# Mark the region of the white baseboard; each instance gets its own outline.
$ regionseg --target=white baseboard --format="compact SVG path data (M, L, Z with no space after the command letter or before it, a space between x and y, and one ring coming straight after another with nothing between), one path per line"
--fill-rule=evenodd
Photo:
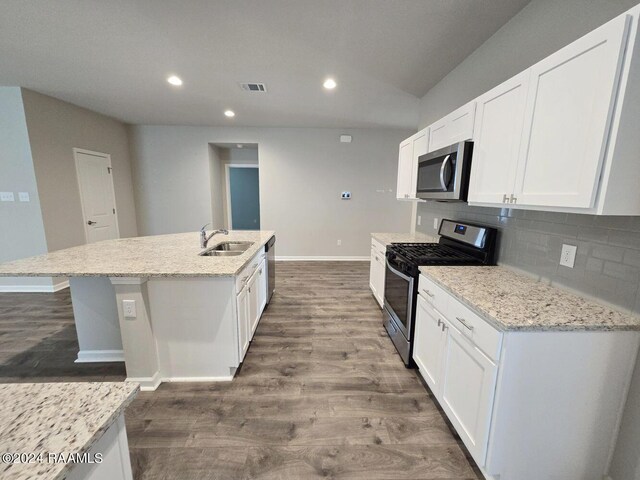
M162 378L162 382L178 383L199 382L228 382L233 380L233 376L216 376L214 377L170 377Z
M0 293L54 293L69 287L69 283L68 279L58 283L50 285L35 285L31 284L17 285L0 285Z
M123 350L80 350L74 363L89 363L112 362L124 362L125 360Z
M371 256L276 256L276 261L370 261Z
M126 381L131 382L135 382L140 384L140 391L155 391L162 382L159 370L151 377L127 377Z

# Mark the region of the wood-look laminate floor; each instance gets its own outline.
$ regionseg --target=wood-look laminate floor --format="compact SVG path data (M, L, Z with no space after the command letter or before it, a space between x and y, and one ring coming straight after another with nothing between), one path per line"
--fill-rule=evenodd
M381 313L368 288L368 262L286 262L277 264L276 293L262 318L242 368L231 383L164 384L155 392L142 392L127 411L126 418L134 475L137 480L272 479L336 478L474 480L481 477L464 452L414 370L405 370L382 326ZM72 364L77 348L69 295L64 292L56 294L0 294L0 381L123 380L123 364L84 365Z

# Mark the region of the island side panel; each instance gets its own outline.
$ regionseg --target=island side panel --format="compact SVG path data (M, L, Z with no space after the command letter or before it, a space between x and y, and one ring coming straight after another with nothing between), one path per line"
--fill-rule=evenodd
M80 350L76 362L105 362L124 361L124 356L114 288L107 277L71 277L70 282L70 289L75 322Z
M605 474L610 460L611 447L617 436L618 427L640 341L640 332L623 331L567 332L507 332L504 338L486 468L486 473L499 476L501 480L531 480L543 478L578 478L586 480L601 480Z
M163 381L220 381L231 380L239 364L237 315L236 310L235 277L179 278L151 278L148 283L150 307L153 320L153 329L157 344L161 377Z
M140 383L141 390L155 390L160 383L160 376L156 341L152 318L150 314L150 307L146 278L112 277L111 281L116 291L117 306L123 345L127 375L127 380ZM132 300L135 304L136 316L131 318L124 315L123 300Z

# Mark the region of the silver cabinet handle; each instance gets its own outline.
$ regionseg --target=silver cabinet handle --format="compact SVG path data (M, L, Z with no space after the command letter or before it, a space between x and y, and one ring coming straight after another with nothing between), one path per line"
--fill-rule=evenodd
M440 183L443 191L447 191L447 186L445 183L444 178L444 174L446 166L450 158L450 155L447 155L443 161L440 170Z
M428 296L432 298L435 296L435 295L428 290L426 289L421 290Z
M508 203L509 201L509 199L506 193L503 196L503 203Z
M259 274L262 274L262 270L263 272L262 268L260 269L259 270Z
M437 325L439 328L442 324L443 323L441 319L438 319L437 324Z
M93 225L97 223L97 222L89 220L88 222L87 220L87 224L89 225Z
M457 320L464 326L469 330L473 332L474 328L473 326L468 324L465 319L460 317L456 317Z

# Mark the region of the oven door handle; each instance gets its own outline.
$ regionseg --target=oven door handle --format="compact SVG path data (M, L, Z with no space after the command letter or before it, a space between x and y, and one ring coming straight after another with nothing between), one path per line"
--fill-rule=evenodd
M447 155L443 161L440 170L440 182L442 189L445 193L448 189L444 179L444 175L447 164L448 163L450 159L450 155Z
M391 266L391 265L388 258L385 258L386 263L387 267L388 268L395 274L408 281L413 281L413 278L410 277L399 271Z

